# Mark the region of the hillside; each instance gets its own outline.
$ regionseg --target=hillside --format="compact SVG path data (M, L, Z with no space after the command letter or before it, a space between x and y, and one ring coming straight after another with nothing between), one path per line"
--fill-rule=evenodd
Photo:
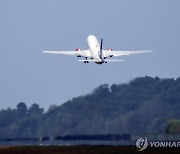
M0 110L0 138L9 137L25 137L46 136L48 135L53 136L71 134L114 134L129 133L133 134L154 133L163 133L167 132L167 127L169 127L169 120L176 119L180 119L180 78L175 79L164 79L148 77L147 76L134 79L134 80L127 84L113 85L110 86L106 84L100 86L88 95L74 98L59 106L51 106L48 111L44 113L42 108L40 108L38 104L34 104L29 108L27 108L26 104L22 102L17 105L17 109Z

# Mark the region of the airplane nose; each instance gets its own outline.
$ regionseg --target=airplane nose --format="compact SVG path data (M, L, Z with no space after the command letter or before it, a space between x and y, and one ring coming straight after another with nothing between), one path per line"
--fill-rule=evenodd
M94 35L90 35L89 34L88 39L92 39L96 37Z
M87 42L91 42L95 40L97 38L93 35L89 35L87 38Z

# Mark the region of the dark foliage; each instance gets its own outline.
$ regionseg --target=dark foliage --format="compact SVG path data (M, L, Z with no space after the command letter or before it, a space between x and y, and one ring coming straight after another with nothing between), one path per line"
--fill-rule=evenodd
M59 106L51 106L47 112L44 112L43 108L40 108L38 104L32 104L32 107L27 108L26 104L22 102L18 104L16 109L8 109L0 111L0 138L17 137L31 137L50 136L54 137L62 135L87 134L120 134L129 133L133 134L154 133L160 133L169 132L170 129L169 120L174 119L180 119L180 78L175 79L164 79L148 77L148 76L135 79L128 84L122 84L118 85L114 84L110 86L106 84L100 86L91 93L85 96L74 98Z

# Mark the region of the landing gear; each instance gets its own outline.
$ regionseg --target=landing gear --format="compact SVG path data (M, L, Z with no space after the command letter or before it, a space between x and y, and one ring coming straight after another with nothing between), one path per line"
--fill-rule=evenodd
M87 61L87 56L86 58L85 56L86 60L86 61L83 62L85 63L89 63L89 61Z

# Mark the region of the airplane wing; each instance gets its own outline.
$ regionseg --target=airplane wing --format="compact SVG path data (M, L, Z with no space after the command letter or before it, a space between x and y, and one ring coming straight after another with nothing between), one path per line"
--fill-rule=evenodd
M145 53L152 52L151 50L147 50L137 51L117 51L103 50L103 53L104 57L119 56L124 56L128 55L135 54Z
M89 57L91 57L91 54L89 50L84 50L80 51L42 51L45 53L56 54L60 54L74 56Z

